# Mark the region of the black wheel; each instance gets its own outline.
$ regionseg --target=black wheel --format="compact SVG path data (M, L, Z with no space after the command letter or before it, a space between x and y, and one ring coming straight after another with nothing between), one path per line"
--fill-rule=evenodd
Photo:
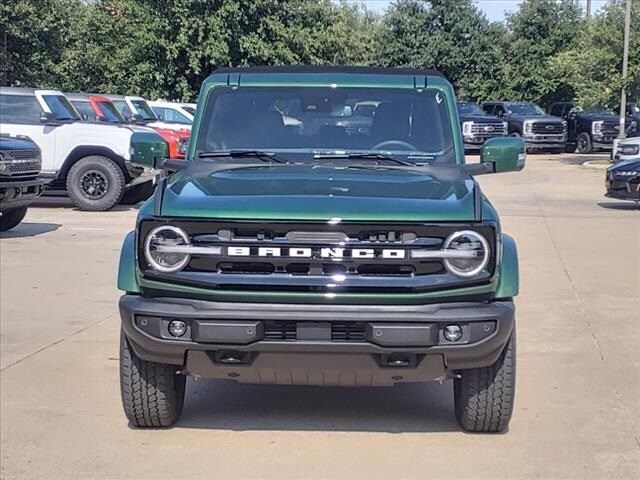
M126 205L134 205L149 198L153 194L155 186L152 181L149 181L136 185L126 190L120 203Z
M492 366L459 371L462 377L454 380L454 396L456 417L460 425L466 430L472 432L501 432L507 428L513 411L515 392L515 368L516 364L515 355L515 331L504 350L496 362Z
M121 396L125 414L132 425L138 427L167 427L173 425L180 416L182 412L184 402L186 379L184 375L178 374L176 365L172 365L149 362L139 358L131 348L125 335L121 331L120 348L120 376Z
M77 207L82 210L93 211L107 211L120 202L124 193L125 179L123 172L117 164L107 157L96 155L91 155L78 160L71 168L67 176L66 184L69 195Z
M0 231L6 231L15 227L22 221L25 216L27 211L27 207L21 207L1 212L0 220Z
M583 132L578 135L577 140L577 149L578 153L586 154L587 153L591 153L593 150L592 143L590 135L586 132Z

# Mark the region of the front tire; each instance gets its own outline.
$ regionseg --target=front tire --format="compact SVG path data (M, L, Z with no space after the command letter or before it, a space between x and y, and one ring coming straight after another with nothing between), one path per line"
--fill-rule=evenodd
M513 411L515 392L516 351L515 330L504 350L494 364L487 367L478 368L461 371L461 378L454 379L454 396L456 417L462 428L470 432L502 432L507 428Z
M110 158L98 155L92 155L83 158L74 163L67 176L66 185L68 194L79 209L87 211L107 211L119 203L123 196L125 185L125 177L119 166Z
M2 214L0 217L0 231L4 232L13 228L21 222L25 216L27 211L27 207L21 207L2 212Z
M578 135L577 142L577 149L578 153L585 154L593 152L593 148L591 138L587 132L583 132Z
M138 357L130 346L126 337L121 330L120 349L120 378L121 394L124 411L131 425L144 428L153 427L168 427L174 424L181 414L183 409L185 392L186 377L178 373L175 365L164 364L146 361Z

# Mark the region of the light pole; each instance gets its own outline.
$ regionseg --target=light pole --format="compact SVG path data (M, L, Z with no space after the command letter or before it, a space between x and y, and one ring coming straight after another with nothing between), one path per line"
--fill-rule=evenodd
M631 12L631 8L632 0L626 0L625 17L624 40L623 62L622 71L622 79L623 83L622 87L621 96L619 132L618 138L623 140L626 136L625 128L626 118L626 83L628 75L628 60L629 52L630 34Z

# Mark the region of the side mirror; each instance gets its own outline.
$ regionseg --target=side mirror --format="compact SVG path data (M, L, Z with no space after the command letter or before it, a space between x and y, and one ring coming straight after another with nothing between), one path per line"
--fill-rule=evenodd
M502 173L506 172L519 171L524 168L526 157L524 139L512 137L496 137L487 140L481 148L480 157L481 164L487 167L488 173Z
M161 136L154 132L133 132L130 143L131 162L138 166L149 168L156 168L156 163L157 159L165 159L168 155L169 150L167 143Z
M56 117L53 113L49 112L42 112L40 115L40 122L45 125L52 126L58 126L62 124Z

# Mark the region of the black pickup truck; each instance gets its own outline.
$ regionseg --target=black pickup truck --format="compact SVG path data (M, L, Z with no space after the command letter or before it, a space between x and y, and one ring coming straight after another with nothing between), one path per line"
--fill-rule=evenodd
M604 107L593 107L585 109L573 102L558 102L552 104L549 111L550 115L564 119L568 123L567 140L567 152L571 152L588 153L599 150L611 150L613 146L613 141L619 135L619 116ZM636 123L632 118L628 117L626 122L628 135L633 135L636 129Z
M508 126L506 122L499 118L487 114L476 103L470 102L458 102L457 106L463 139L465 153L475 152L479 152L482 146L488 139L501 136L506 136L508 133Z
M46 181L38 178L41 168L41 153L39 147L27 137L13 137L6 135L0 135L0 231L6 231L18 225L25 216L29 204L36 198L42 194Z
M486 102L481 106L487 114L503 118L508 124L508 132L510 136L522 137L525 141L527 151L548 151L552 153L560 153L564 151L567 138L567 122L558 118L546 114L538 105L528 102Z

